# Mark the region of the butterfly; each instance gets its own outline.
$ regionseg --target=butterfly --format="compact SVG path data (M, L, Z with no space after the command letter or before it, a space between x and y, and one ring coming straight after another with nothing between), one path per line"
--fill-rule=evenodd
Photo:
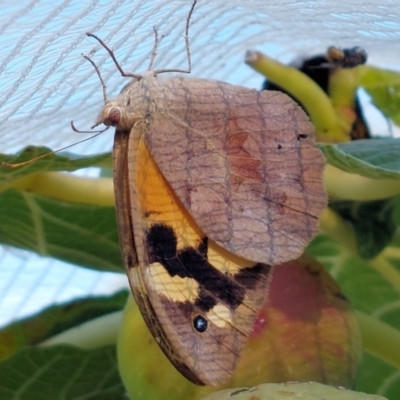
M286 95L278 92L262 92L222 82L178 76L162 79L166 72L190 72L191 66L188 36L189 22L196 0L187 17L185 37L189 70L149 70L143 75L124 73L112 51L95 35L91 34L109 53L122 75L132 78L115 100L107 100L95 124L116 127L113 152L114 183L118 226L122 255L133 295L154 338L174 366L193 383L217 386L230 379L253 326L254 321L267 296L273 266L298 257L317 232L319 214L326 205L326 196L322 182L322 173L325 163L322 153L315 147L313 127L300 107ZM158 39L157 38L150 65L155 57Z

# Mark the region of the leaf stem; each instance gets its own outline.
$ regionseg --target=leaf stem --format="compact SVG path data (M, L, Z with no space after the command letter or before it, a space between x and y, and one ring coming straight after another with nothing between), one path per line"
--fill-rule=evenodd
M382 276L400 293L400 274L398 270L387 260L385 256L382 253L373 259L369 261L369 264Z
M61 344L68 344L87 349L90 349L116 343L119 332L119 327L121 323L122 315L122 311L116 311L88 321L76 327L71 328L56 335L40 343L40 346L46 347Z
M331 103L340 121L343 131L350 133L352 129L353 124L357 117L354 107L355 94L357 89L360 72L360 67L354 68L335 68L330 75L328 85L328 92Z
M397 260L397 261L400 260L400 248L393 245L389 245L391 246L387 246L382 252L381 255L382 255L387 258Z
M400 369L400 332L384 322L368 315L360 311L356 310L355 313L361 332L363 342L363 346L365 350L382 360L399 369Z
M353 174L346 172L328 164L325 169L324 174L324 184L330 197L338 198L346 200L365 201L378 200L394 196L400 194L400 180L396 179L374 179L361 176L357 174Z
M112 179L108 178L90 178L56 172L48 172L46 173L36 173L14 181L9 185L2 185L1 191L11 188L21 189L62 200L90 204L114 206L114 197ZM360 175L348 173L328 164L324 173L324 183L330 197L338 198L346 200L366 201L377 200L394 196L400 193L400 180L390 179L373 179L360 176Z
M356 242L354 232L351 226L344 221L340 216L340 215L328 207L322 213L320 219L320 224L322 231L330 236L335 240L341 244L352 254L356 254L357 250Z
M71 202L80 203L91 204L103 206L114 206L114 196L112 178L91 178L56 172L48 172L46 173L35 173L14 181L9 185L2 187L2 191L9 188L14 188L28 191L58 199Z

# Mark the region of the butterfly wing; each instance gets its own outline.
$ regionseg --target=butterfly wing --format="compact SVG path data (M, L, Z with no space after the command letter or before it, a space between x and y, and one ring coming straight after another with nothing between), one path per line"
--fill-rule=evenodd
M254 320L265 299L270 279L270 267L264 264L247 261L228 252L206 236L183 206L153 160L144 141L149 126L144 123L135 126L130 133L117 130L114 143L114 174L118 223L122 252L132 291L150 330L164 352L177 369L191 381L198 384L218 385L228 380L232 374L252 328Z
M172 78L166 82L165 92L169 96L158 103L158 111L153 117L146 143L160 170L182 203L206 235L224 248L243 258L274 265L299 257L318 230L318 217L328 201L321 181L325 160L320 150L315 147L313 126L299 106L287 96L278 92L261 92L221 82L196 79Z

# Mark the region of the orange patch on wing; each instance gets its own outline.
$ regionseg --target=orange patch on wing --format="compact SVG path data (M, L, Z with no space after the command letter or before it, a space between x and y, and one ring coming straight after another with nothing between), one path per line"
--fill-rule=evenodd
M191 217L174 193L172 189L161 173L154 160L151 156L144 141L140 139L137 154L137 160L138 166L137 170L136 183L138 190L139 204L143 214L143 224L146 231L155 223L162 223L171 227L174 231L178 239L178 248L189 246L196 246L205 235Z

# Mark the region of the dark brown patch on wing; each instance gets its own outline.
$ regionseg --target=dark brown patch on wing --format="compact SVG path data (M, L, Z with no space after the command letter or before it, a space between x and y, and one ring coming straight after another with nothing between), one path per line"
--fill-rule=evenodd
M261 280L268 276L271 271L271 266L262 263L258 263L251 267L243 268L241 271L234 275L235 280L239 283L244 286L248 289L252 289L259 285Z
M154 224L146 234L150 263L157 262L164 266L166 270L171 277L178 276L182 278L190 278L195 280L200 286L199 296L196 301L195 305L203 311L208 311L218 302L228 305L232 310L236 309L243 301L245 294L245 288L239 284L231 277L221 272L210 263L207 258L207 238L203 239L196 248L192 247L187 247L177 250L177 238L172 228L164 224Z
M261 172L261 162L254 159L244 146L249 136L247 132L240 132L237 122L235 118L231 118L229 122L229 129L234 133L228 137L226 144L227 158L232 176L231 180L232 190L237 191L238 187L242 184L244 180L250 180L255 182L262 183L263 179Z

